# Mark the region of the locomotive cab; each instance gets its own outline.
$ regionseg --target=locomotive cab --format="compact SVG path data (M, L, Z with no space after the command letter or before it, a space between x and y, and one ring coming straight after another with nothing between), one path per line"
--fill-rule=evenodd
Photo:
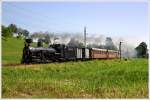
M63 59L65 54L64 52L65 46L64 44L53 44L48 47L50 47L56 50L56 53L55 54L58 59Z
M55 49L56 51L56 53L61 53L61 50L65 48L65 45L63 44L55 44L48 46L51 47Z

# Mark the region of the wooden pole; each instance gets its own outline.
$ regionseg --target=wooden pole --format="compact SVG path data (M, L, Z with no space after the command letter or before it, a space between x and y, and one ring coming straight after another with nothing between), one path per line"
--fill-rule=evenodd
M119 43L119 44L120 56L120 61L122 57L121 50L121 46L122 42Z
M84 45L86 49L86 27L84 27Z

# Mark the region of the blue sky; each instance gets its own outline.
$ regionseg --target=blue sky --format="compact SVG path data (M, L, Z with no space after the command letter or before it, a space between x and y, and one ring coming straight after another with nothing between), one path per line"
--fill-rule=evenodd
M26 29L30 31L31 32L43 31L58 32L83 32L83 27L86 26L88 35L95 35L102 34L106 36L115 37L120 37L124 38L130 42L134 42L136 44L142 41L144 41L148 42L148 3L137 2L124 2L120 3L114 2L102 2L96 3L76 2L23 2L3 2L2 5L2 24L7 25L11 24L9 23L14 23L18 26Z

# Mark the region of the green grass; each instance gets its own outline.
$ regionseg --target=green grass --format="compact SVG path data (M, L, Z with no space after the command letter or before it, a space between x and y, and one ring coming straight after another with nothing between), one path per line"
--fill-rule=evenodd
M20 63L21 62L22 52L24 44L24 40L23 39L11 38L7 38L6 40L2 40L2 62L3 64L14 63Z
M146 59L132 59L127 61L121 60L123 61L115 60L96 60L88 61L80 62L82 61L76 62L55 63L47 64L43 64L32 65L24 66L26 65L18 66L2 67L2 97L5 98L148 98L148 60Z

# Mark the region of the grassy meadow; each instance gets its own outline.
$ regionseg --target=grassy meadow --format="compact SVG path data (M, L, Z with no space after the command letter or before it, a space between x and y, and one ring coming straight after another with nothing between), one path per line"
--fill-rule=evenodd
M145 59L135 59L133 60L126 61L112 60L99 60L80 62L74 62L56 63L48 64L28 65L4 67L2 69L2 97L5 98L18 98L16 97L23 98L73 98L71 97L78 98L148 98L148 61Z
M6 38L8 39L3 40L5 39L2 39L2 64L11 64L9 63L13 64L16 63L14 64L19 63L21 62L22 55L22 51L24 46L24 40L23 39L11 38Z
M117 59L113 60L98 60L84 61L72 62L56 63L44 64L24 65L2 66L2 98L148 98L148 59L131 59L126 61L124 60L121 61ZM18 40L13 38L6 41L2 40L2 63L6 64L13 63L20 63L22 52L23 45L24 41L22 40ZM15 45L13 45L13 41Z

